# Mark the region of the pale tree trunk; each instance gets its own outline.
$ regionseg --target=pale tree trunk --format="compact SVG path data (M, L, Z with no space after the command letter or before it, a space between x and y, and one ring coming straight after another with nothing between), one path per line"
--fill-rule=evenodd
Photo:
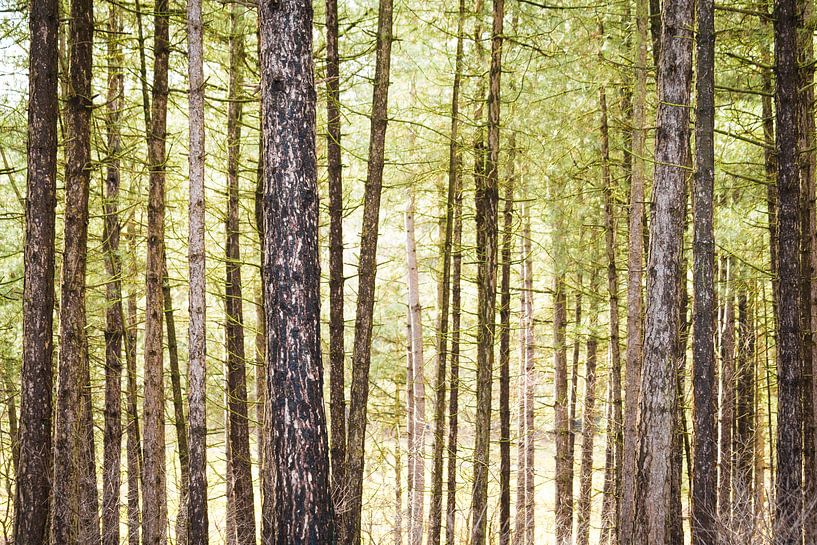
M147 254L146 275L146 301L143 423L144 440L142 532L143 543L151 545L164 545L167 540L167 502L165 456L165 426L164 407L165 399L162 331L164 300L162 288L164 256L166 126L168 89L169 17L167 0L158 0L154 9L154 72L150 121L148 132L148 163L150 171L148 198Z
M408 298L408 344L410 348L411 374L411 382L406 386L411 388L413 397L412 412L407 416L412 422L413 438L409 453L410 474L412 479L409 496L409 525L408 532L410 545L418 545L422 544L423 528L423 514L425 475L425 396L422 310L419 298L419 277L417 264L414 220L415 200L414 191L412 187L409 191L409 200L405 215Z
M677 410L677 354L681 303L680 290L685 203L685 186L689 136L689 113L692 58L692 37L693 5L687 0L664 3L662 33L664 38L659 62L658 89L659 101L655 158L654 207L651 225L642 381L642 396L640 402L637 489L637 542L661 544L668 542L672 516L672 452L674 428Z
M495 316L496 302L498 182L499 153L501 68L504 13L504 0L493 0L493 21L491 37L491 59L489 75L487 139L487 154L485 166L485 176L477 178L475 197L477 237L477 252L478 322L476 339L477 345L477 376L473 490L471 509L471 545L484 545L488 536L487 524L488 512L487 502L493 367L494 361Z
M57 175L58 61L59 3L55 0L32 0L29 12L30 47L29 52L29 85L27 162L23 302L23 333L19 444L19 462L16 473L16 486L14 506L14 538L17 545L47 543L49 527L49 502L52 486L52 384L54 281L56 184Z
M368 379L371 360L371 346L376 273L377 269L377 247L379 216L383 174L385 141L388 117L388 96L391 56L393 0L379 0L376 53L369 149L369 157L364 200L363 223L360 242L359 280L352 359L352 377L348 423L347 451L345 468L348 485L348 512L340 529L339 541L341 545L356 545L360 544L363 481L365 454L366 417L369 388Z
M206 287L204 239L205 233L205 197L204 186L205 164L204 84L203 69L203 32L201 0L188 0L187 7L189 82L189 272L190 279L189 296L189 347L188 392L189 435L188 442L188 482L185 496L181 500L187 502L180 510L180 515L187 518L185 529L187 540L190 545L206 545L209 541L208 531L206 457Z
M123 59L119 38L122 28L118 7L110 4L108 11L107 29L109 33L107 45L108 63L107 114L106 118L107 162L103 210L105 217L103 239L103 245L106 256L105 263L108 280L106 287L105 372L105 423L103 459L102 539L103 545L118 545L120 537L120 503L122 432L122 390L121 386L123 337L125 333L122 302L122 266L120 250L121 227L119 216L121 133L119 125L124 104L124 88Z
M798 252L801 238L799 215L800 185L797 159L798 135L798 92L797 35L798 13L796 0L780 0L775 5L774 29L775 37L776 107L777 135L778 257L777 270L779 281L778 294L778 385L777 470L775 488L775 544L786 545L800 543L803 531L802 504L802 430L801 389L803 361L799 282L800 268Z
M92 451L88 450L87 440L93 433L89 399L90 385L85 304L89 183L91 168L90 126L92 109L92 94L93 4L91 0L73 0L71 4L68 42L69 54L68 78L66 92L67 105L65 119L66 144L65 201L65 224L60 313L60 345L54 442L54 462L52 540L59 544L100 543L100 535L96 494L97 486ZM85 502L93 500L93 505Z

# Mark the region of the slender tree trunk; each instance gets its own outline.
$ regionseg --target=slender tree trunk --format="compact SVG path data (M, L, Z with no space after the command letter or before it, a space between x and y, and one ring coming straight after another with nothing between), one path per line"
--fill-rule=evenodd
M19 447L19 464L17 468L14 510L14 540L17 545L47 543L52 477L52 384L55 230L56 186L57 170L58 64L59 3L55 0L32 0L29 13L29 88L27 160L23 299L23 356L22 360Z
M717 485L718 469L716 464L717 442L717 392L715 354L715 290L714 286L715 248L713 219L714 169L714 51L715 41L713 0L699 0L697 7L697 24L696 45L697 59L696 82L696 122L695 129L696 151L693 209L694 234L693 249L694 300L693 307L693 366L694 418L693 424L694 452L694 465L692 486L691 525L692 537L694 545L715 545L717 541Z
M144 457L142 485L143 489L142 538L144 545L164 545L167 540L167 506L165 452L165 433L162 329L164 301L162 286L164 263L165 147L168 86L169 28L169 9L167 0L158 0L154 9L154 71L150 120L148 135L148 162L150 173L147 238L145 346L144 383Z
M623 452L636 453L639 447L637 429L641 372L643 331L642 294L644 251L644 196L646 172L645 162L647 73L648 15L648 0L637 0L635 17L636 29L635 52L635 78L632 125L632 174L629 197L629 232L627 267L627 334L625 354L626 364L625 403L623 438ZM616 510L616 525L619 545L633 545L634 529L636 509L635 500L637 470L637 456L629 455L619 461L621 482L619 506Z
M410 458L409 463L413 466L410 473L412 478L409 500L409 545L421 545L423 533L423 517L425 474L425 391L422 310L419 298L419 277L417 264L414 220L415 198L413 189L409 189L409 200L405 216L408 293L408 345L410 349L410 360L412 367L410 387L413 395L413 410L408 416L411 421L414 436L410 449Z
M803 531L802 508L802 413L800 403L803 361L800 316L800 296L798 282L800 270L798 253L800 244L799 205L800 186L797 159L798 133L797 115L798 103L797 26L798 16L796 0L779 0L775 5L774 28L775 32L776 102L777 138L777 181L779 213L779 245L777 270L779 279L778 334L778 407L777 452L778 467L775 486L775 544L782 545L800 543Z
M127 369L127 414L128 418L126 447L127 453L126 460L128 477L127 482L127 495L128 545L140 545L140 492L142 460L142 452L138 408L138 398L136 369L137 317L136 295L133 285L137 276L134 222L130 218L127 228L127 237L129 245L129 276L131 280L131 285L127 298L127 324L125 340L125 349Z
M338 0L326 0L326 35L327 139L327 170L329 181L329 202L330 224L329 238L330 330L329 356L330 364L330 411L332 486L337 521L341 526L345 515L347 502L345 469L346 443L345 362L344 327L344 293L343 200L340 95L339 57Z
M462 75L465 9L464 0L460 0L457 28L457 39L454 76L452 87L451 117L449 150L448 185L445 206L446 211L443 229L441 291L437 338L437 370L436 374L434 428L431 494L428 528L428 545L439 545L441 538L443 495L443 456L445 448L446 366L448 335L448 320L451 285L451 269L456 193L457 195L460 174L458 141L459 135L459 99Z
M499 541L500 545L510 545L510 476L511 472L510 447L511 440L510 423L511 418L510 403L510 306L511 302L510 285L511 263L513 240L514 163L515 155L512 147L509 152L509 174L505 183L502 236L501 264L500 335L500 477L500 504Z
M732 441L735 412L735 341L734 304L732 260L728 258L722 258L722 267L726 272L723 293L723 322L721 326L720 415L720 430L719 439L718 506L717 513L721 524L730 527L731 511L732 470L731 466L732 458Z
M663 17L663 37L659 65L658 88L659 101L655 158L654 209L651 225L643 367L639 422L639 464L637 478L637 542L659 544L668 543L671 514L672 448L677 399L677 365L675 361L680 327L680 289L685 203L686 164L688 156L690 91L692 60L692 37L693 5L687 0L665 3Z
M582 303L583 275L581 267L577 267L577 280L575 299L574 322L573 354L570 375L568 402L568 420L569 424L568 449L568 456L571 461L575 461L576 421L578 394L579 371L581 338L582 308ZM580 246L584 239L584 229L582 228L579 234ZM573 482L574 463L571 463L570 468L571 475L570 482Z
M340 530L340 544L345 545L356 545L360 544L363 479L365 452L366 418L369 388L368 379L371 360L371 346L376 272L377 268L377 247L379 216L384 162L384 152L388 115L388 96L391 56L393 0L379 0L375 72L370 133L369 156L364 200L363 223L360 242L359 282L353 348L353 363L348 428L346 466L348 487L348 513Z
M456 524L457 469L459 398L459 372L460 350L462 245L462 215L463 195L461 169L461 153L457 140L451 139L454 150L454 171L455 181L453 238L452 243L452 300L451 304L452 318L452 334L449 402L449 429L448 440L446 522L446 545L453 545L456 541ZM461 48L465 13L465 0L460 0L459 10L458 41Z
M595 422L596 418L596 374L598 339L594 330L597 325L597 309L596 299L592 297L590 307L589 326L590 330L587 339L587 354L585 378L585 395L583 413L581 466L580 477L580 488L577 518L577 545L585 545L589 544L593 463L593 449L596 430ZM593 271L590 285L592 294L598 293L598 271Z
M120 249L121 227L119 216L121 133L119 125L124 104L124 86L123 59L119 39L122 29L118 6L109 5L107 28L109 33L107 46L108 64L107 114L106 118L107 160L104 200L104 223L103 244L106 256L105 262L108 281L106 286L105 375L105 423L103 459L102 545L118 545L120 538L120 504L122 427L121 400L122 356L123 337L125 333L122 302L122 267Z
M228 200L226 224L225 327L227 350L227 384L230 455L231 474L228 481L232 487L232 497L234 504L237 544L242 545L254 545L256 532L249 434L249 429L242 293L239 208L239 166L241 158L240 141L241 137L243 81L243 66L245 61L243 12L246 8L235 2L231 9L229 106L228 111L228 161L227 170Z
M753 525L753 501L754 497L753 462L755 443L755 419L754 334L750 307L745 282L742 278L737 297L738 301L738 337L736 391L737 395L733 471L734 500L733 511L733 526L735 535L744 541L751 540Z
M269 471L275 476L274 497L265 507L274 509L271 518L275 521L271 539L272 544L336 544L336 532L330 484L329 449L323 401L323 372L320 342L320 278L318 240L318 199L315 130L316 97L313 76L312 43L312 9L309 3L281 2L262 2L260 6L262 98L265 184L264 191L264 263L267 330L267 391L272 409L269 422L272 432L272 448Z
M203 29L201 0L188 0L187 9L189 78L189 197L189 265L190 269L189 306L190 323L189 328L188 409L190 419L188 445L188 479L185 496L181 499L188 503L180 509L186 517L186 536L190 545L206 545L209 541L208 530L206 456L206 287L204 239L205 233L205 194L204 187L205 165L205 136L204 103L205 85L203 73Z
M555 499L556 539L557 545L566 545L572 542L573 498L572 468L573 460L568 457L569 427L567 407L567 377L565 332L566 324L566 294L564 273L558 272L555 278L553 296L554 306L553 323L554 357L556 458L555 480L556 486Z
M488 107L486 176L478 177L475 196L477 235L477 254L478 322L476 339L477 345L477 368L474 471L471 517L472 522L471 545L485 545L488 534L487 527L487 514L488 472L490 448L490 431L495 329L498 215L498 185L501 63L503 38L504 0L493 0L493 22L491 38L491 59L489 77Z
M91 165L90 127L92 107L93 4L91 0L73 0L71 4L68 41L69 55L66 119L65 225L60 314L60 345L54 444L54 483L52 537L54 542L63 544L100 543L98 505L84 504L91 486L96 492L96 481L93 462L93 451L88 452L86 442L92 432L89 403L84 402L90 387L87 340L85 335L86 315L85 309L89 184Z

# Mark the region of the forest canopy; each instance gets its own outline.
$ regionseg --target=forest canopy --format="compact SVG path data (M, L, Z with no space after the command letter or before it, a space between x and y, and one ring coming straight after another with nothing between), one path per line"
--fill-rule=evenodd
M817 252L813 1L615 0L554 3L535 0L227 0L0 0L0 541L19 545L262 544L556 545L817 544Z

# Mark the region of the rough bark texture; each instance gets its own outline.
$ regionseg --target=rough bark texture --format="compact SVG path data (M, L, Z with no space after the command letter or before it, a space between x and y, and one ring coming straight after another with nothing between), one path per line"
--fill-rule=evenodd
M672 448L677 398L677 354L681 304L679 287L682 255L689 133L689 113L692 58L692 35L693 7L691 1L665 2L663 15L662 44L659 64L658 87L659 100L655 155L654 207L651 225L645 327L644 353L639 422L640 439L636 496L638 503L636 517L637 543L668 544L671 519Z
M499 400L500 420L500 502L499 541L500 545L508 545L510 541L510 514L511 498L510 485L511 463L510 454L511 438L510 423L511 419L510 400L510 308L511 301L510 283L513 236L514 163L514 153L512 148L509 154L509 174L505 183L502 235L500 297L500 370Z
M154 9L154 67L150 121L148 133L148 162L150 173L149 179L147 241L145 343L143 424L144 438L144 463L142 467L143 504L142 523L142 542L146 545L164 545L167 540L167 497L166 490L164 404L165 400L163 373L163 319L164 299L162 284L164 270L165 172L166 153L165 146L168 88L169 16L167 0L158 0Z
M491 59L489 77L487 138L488 146L485 176L477 177L475 196L477 240L477 322L477 377L473 490L471 508L471 545L484 545L488 535L487 527L488 509L488 476L490 445L490 432L495 328L498 219L498 178L501 60L503 36L504 0L493 0L493 21L491 39Z
M137 314L136 296L134 286L137 274L136 269L135 233L132 219L127 226L127 236L129 249L128 274L131 284L127 297L127 323L125 341L125 350L127 369L127 414L128 420L126 432L127 497L128 545L140 545L140 495L142 455L138 408L138 390L136 372Z
M188 0L187 7L189 82L189 272L190 279L189 298L189 347L188 392L189 435L188 440L188 476L186 513L188 520L186 528L189 545L206 545L209 541L208 531L206 457L206 291L204 238L205 234L205 193L204 189L205 159L204 81L203 70L203 32L201 0ZM228 353L232 352L228 342Z
M720 409L718 462L719 466L718 479L718 498L717 513L721 523L729 525L731 514L732 466L732 445L735 410L735 339L734 304L732 260L725 257L723 267L726 272L723 301L723 318L721 326L721 337L720 404Z
M713 0L698 0L696 44L697 59L696 80L696 122L695 129L696 153L693 207L693 284L694 292L693 313L693 404L694 468L692 486L691 525L693 544L698 545L715 545L717 541L716 525L717 491L717 435L716 418L717 392L715 354L715 289L714 285L715 251L713 216L714 170L714 51L715 41Z
M104 218L103 246L105 253L105 265L108 278L106 286L105 373L105 423L103 457L102 545L118 545L120 538L120 503L122 432L122 346L125 333L122 300L122 263L120 251L121 226L119 218L121 131L119 126L124 105L124 88L123 57L119 40L122 27L118 7L111 4L108 8L107 29L109 33L107 40L108 65L107 70L107 106L106 117L107 161L103 209Z
M265 0L260 6L261 59L264 154L264 280L267 326L267 391L271 404L272 452L268 471L272 471L275 483L272 501L265 505L274 521L270 543L275 545L335 544L336 536L330 484L329 449L323 401L323 373L320 344L320 276L318 242L318 201L315 123L316 107L312 53L312 30L313 16L311 3L300 0Z
M802 515L802 414L800 401L803 357L800 319L799 264L800 231L799 206L800 185L797 158L798 134L797 112L798 108L797 25L798 21L796 0L779 0L775 5L774 29L775 33L776 113L777 186L779 215L778 233L779 241L777 271L779 280L778 295L778 408L777 453L778 467L775 486L775 545L792 545L801 541L803 528Z
M330 224L329 233L329 261L330 313L329 325L330 335L329 347L330 373L330 411L332 488L337 522L342 525L347 502L345 469L346 441L345 367L344 312L343 210L342 166L339 58L338 0L326 0L326 52L327 164Z
M91 166L90 126L92 107L91 83L93 38L93 3L89 0L73 0L71 4L68 42L69 58L65 120L66 141L65 145L66 167L65 223L60 312L60 345L55 423L52 540L59 544L100 543L98 504L86 504L86 500L96 497L96 482L92 450L88 451L87 439L92 433L90 407L85 398L90 395L90 382L85 308L89 185Z
M17 545L45 543L48 539L49 505L52 479L52 383L55 229L58 96L58 53L59 5L56 0L32 0L29 13L29 30L31 43L29 53L29 92L23 300L23 351L20 395L19 462L16 473L16 488L14 506L14 538Z
M553 324L555 409L556 459L555 480L556 484L555 501L556 530L556 541L558 545L568 544L572 541L573 495L572 469L573 461L569 456L569 429L567 400L567 375L565 330L566 326L566 301L565 278L563 273L557 273L554 284L553 299L554 303Z
M754 523L754 454L756 438L755 433L755 371L754 367L755 347L755 333L753 327L752 311L745 283L741 282L737 297L738 301L738 337L736 390L737 394L733 470L734 499L733 504L733 530L735 535L745 542L751 539Z
M341 528L340 542L344 545L358 545L360 541L360 522L361 518L367 407L369 388L368 380L371 357L371 344L377 260L377 242L384 161L385 141L388 117L388 95L391 58L393 6L393 0L379 0L376 55L367 175L364 199L363 226L361 231L358 294L353 347L352 378L350 397L346 466L348 487L348 513Z

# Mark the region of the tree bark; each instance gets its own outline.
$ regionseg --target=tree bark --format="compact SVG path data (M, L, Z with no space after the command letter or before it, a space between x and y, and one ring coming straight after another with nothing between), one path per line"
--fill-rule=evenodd
M685 202L685 186L689 136L689 112L692 59L692 37L693 5L687 0L665 3L663 15L662 44L659 66L658 87L659 101L655 155L654 210L651 225L643 367L639 422L640 438L636 497L638 502L636 527L638 535L635 541L659 544L668 543L671 514L672 449L677 397L677 365L675 361L680 327L680 290Z
M340 525L344 519L347 504L345 471L346 441L345 361L344 324L344 291L343 200L341 131L339 58L338 0L326 0L326 38L327 138L327 171L329 182L329 203L330 225L329 235L330 335L329 349L330 371L330 414L332 481L332 490L335 506L335 514Z
M714 175L714 54L715 40L713 0L699 0L697 7L697 21L696 46L697 58L696 81L696 122L695 129L696 151L693 209L693 276L694 301L693 306L693 366L694 418L693 422L694 452L694 465L692 486L691 525L692 537L694 545L715 545L717 541L717 485L718 469L716 464L717 440L717 392L715 354L715 290L714 286L715 248L713 217Z
M717 514L721 524L730 527L731 514L732 468L732 443L735 412L735 342L734 305L732 260L728 258L722 258L722 268L726 271L723 292L723 322L721 326L720 419L719 425L720 429L719 440L718 505Z
M738 301L738 338L736 390L737 395L733 471L734 500L733 504L733 526L735 535L744 541L750 540L753 533L754 517L754 479L753 474L755 441L755 375L754 362L755 340L749 298L744 280L742 278L737 297Z
M107 28L109 33L107 44L108 63L107 72L107 106L106 119L107 159L104 200L104 220L103 245L106 256L105 263L108 279L106 287L105 372L105 423L103 459L102 545L118 545L120 538L120 503L122 432L122 390L121 386L122 370L122 345L125 331L122 302L122 264L120 250L121 226L119 218L121 131L119 126L124 105L124 88L123 57L119 41L122 27L118 6L109 5Z
M798 104L797 98L799 85L797 58L797 32L798 16L796 0L780 0L775 5L774 30L775 37L776 107L777 135L777 186L779 213L778 276L779 280L778 333L778 408L777 453L778 467L775 486L775 544L782 545L800 543L803 531L802 510L802 413L800 403L803 359L800 317L800 296L798 282L800 271L798 251L800 246L799 202L800 186L797 158L798 134L797 114Z
M384 160L385 139L388 117L388 96L391 56L393 0L379 0L375 70L371 119L368 166L364 199L363 226L361 231L358 293L353 348L353 362L348 429L346 465L348 487L348 514L341 529L340 542L344 545L359 545L361 538L360 522L361 518L367 406L369 389L368 379L371 360L371 345L376 272L377 268L377 243Z
M142 540L145 545L164 545L167 541L167 508L165 450L165 434L162 330L164 301L162 286L164 264L165 168L166 152L165 148L168 86L169 28L169 8L167 0L157 0L154 10L154 67L150 121L148 133L148 158L149 172L146 284L146 301L143 423L144 427L144 457L142 485L143 489Z
M127 495L128 545L140 545L140 493L142 462L142 451L138 409L138 390L136 373L137 331L137 315L136 294L133 285L137 276L135 231L133 219L129 219L127 229L127 236L129 248L129 258L128 271L131 284L127 297L127 323L125 339L125 350L127 369L127 412L128 418L126 438Z
M187 518L185 526L189 545L205 545L209 542L207 505L206 446L207 425L206 420L206 285L204 240L205 236L205 135L204 102L205 86L203 72L203 29L201 0L187 0L187 25L189 76L189 167L189 316L188 412L189 416L188 459L188 482L183 500L188 503L180 509ZM232 352L228 341L228 355Z
M556 531L556 542L560 545L569 544L572 540L573 500L573 484L571 479L573 460L568 457L569 425L567 407L567 377L565 332L566 322L566 298L564 273L560 272L556 275L553 294L554 307L553 322L554 356L556 460L555 480L556 484L555 501Z
M92 436L90 405L85 398L90 392L90 381L85 308L89 186L91 167L90 123L92 110L93 2L89 0L73 0L71 4L68 41L69 55L66 121L65 223L60 315L61 341L60 345L54 442L54 475L52 540L60 544L100 543L98 504L86 504L86 500L96 497L96 481L92 450L88 451L87 439Z
M264 144L264 280L267 326L267 392L271 406L272 452L269 467L274 479L273 498L265 506L274 522L271 538L272 545L324 543L330 545L337 543L330 484L329 449L323 401L323 374L320 343L320 276L318 242L318 201L315 123L316 99L313 75L312 44L312 9L310 3L288 0L283 2L263 1L260 6L262 119Z
M491 59L489 77L488 107L486 176L477 178L475 196L477 239L477 273L478 303L477 318L478 322L476 338L477 346L477 366L474 472L471 512L472 527L471 532L471 545L484 545L487 538L487 514L488 469L490 449L490 431L495 328L498 217L497 219L500 114L501 64L503 36L504 0L493 0L493 21L491 39Z
M225 333L227 348L227 385L229 432L230 475L227 483L232 487L233 511L235 515L237 545L254 545L256 532L250 448L247 391L241 268L239 207L239 166L241 158L240 141L241 137L243 81L243 65L245 61L243 12L246 8L235 2L231 9L229 106L227 127L228 137L227 193L228 199L226 226L225 315Z

